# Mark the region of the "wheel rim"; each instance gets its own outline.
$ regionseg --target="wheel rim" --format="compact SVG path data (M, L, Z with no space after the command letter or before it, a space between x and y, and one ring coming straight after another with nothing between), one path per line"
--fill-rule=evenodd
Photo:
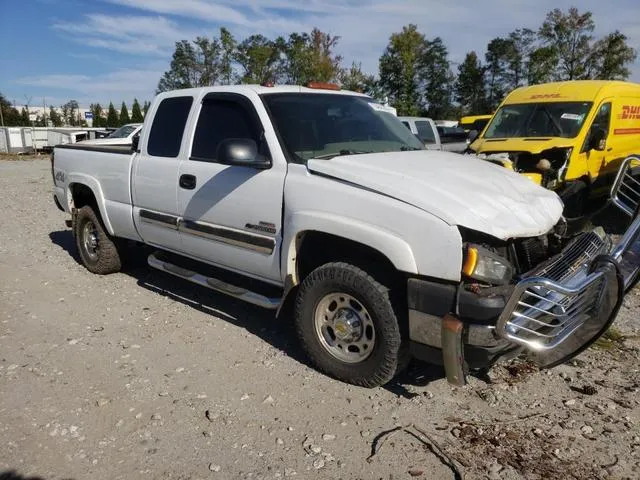
M326 295L317 304L314 315L315 331L319 341L326 351L339 360L348 363L358 363L367 359L371 354L374 348L376 337L375 328L370 315L362 303L352 296L344 293L339 292Z
M84 249L86 253L90 260L95 261L98 259L99 246L98 239L98 233L96 227L92 221L87 221L83 229L82 237Z

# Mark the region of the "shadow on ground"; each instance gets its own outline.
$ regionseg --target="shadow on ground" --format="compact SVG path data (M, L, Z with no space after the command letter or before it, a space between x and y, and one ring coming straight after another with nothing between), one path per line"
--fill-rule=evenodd
M14 470L8 470L6 471L0 471L0 480L46 480L40 476L25 476L20 474ZM62 479L65 480L72 480L70 479Z
M177 278L149 267L146 259L153 249L145 246L136 246L129 249L129 257L122 273L130 276L136 280L138 286L181 303L206 314L213 315L246 330L297 361L312 368L299 345L293 325L291 308L284 308L280 316L276 318L273 311L266 310ZM414 361L407 370L383 387L396 395L408 398L416 396L408 390L408 386L425 386L433 381L445 377L442 367ZM50 241L61 248L80 264L80 259L76 251L75 242L70 230L62 230L49 233Z

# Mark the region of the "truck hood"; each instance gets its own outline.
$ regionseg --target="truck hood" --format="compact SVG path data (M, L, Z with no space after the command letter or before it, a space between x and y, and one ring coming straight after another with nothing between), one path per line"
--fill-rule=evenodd
M461 226L488 234L501 239L535 236L547 233L561 218L563 206L557 194L536 185L527 178L503 168L467 155L432 151L416 151L412 152L395 152L334 157L330 160L309 160L307 166L310 171L354 184L412 205L438 217L449 224Z
M571 139L559 137L545 137L543 138L493 138L489 139L479 138L471 144L470 148L478 154L496 152L528 152L532 154L538 154L546 150L554 148L568 148L572 146Z

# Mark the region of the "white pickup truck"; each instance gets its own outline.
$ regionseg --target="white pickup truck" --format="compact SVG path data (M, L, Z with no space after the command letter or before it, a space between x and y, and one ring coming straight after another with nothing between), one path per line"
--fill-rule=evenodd
M543 367L551 367L577 354L604 332L615 318L625 288L638 268L622 269L627 253L636 246L640 223L638 217L617 249L600 229L569 238L565 236L561 202L557 195L506 169L466 156L427 150L398 119L369 97L323 84L303 86L223 86L167 92L156 96L134 149L98 146L58 146L51 155L56 205L72 216L69 220L81 259L88 270L101 275L119 271L122 265L125 239L148 244L158 249L148 257L149 265L185 280L279 312L288 301L293 302L296 329L305 352L317 369L345 382L370 387L386 384L406 365L411 355L444 366L449 382L463 384L467 370L485 368L500 359L527 351Z

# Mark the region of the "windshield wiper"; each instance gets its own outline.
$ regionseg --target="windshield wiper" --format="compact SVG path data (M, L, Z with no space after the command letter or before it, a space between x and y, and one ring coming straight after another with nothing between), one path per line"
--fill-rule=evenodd
M339 152L312 157L311 159L329 159L333 158L337 156L352 155L363 154L374 153L370 151L361 151L355 150L343 149L339 151Z
M408 146L402 146L401 148L400 146L400 151L415 151L422 150L422 149L414 147Z

